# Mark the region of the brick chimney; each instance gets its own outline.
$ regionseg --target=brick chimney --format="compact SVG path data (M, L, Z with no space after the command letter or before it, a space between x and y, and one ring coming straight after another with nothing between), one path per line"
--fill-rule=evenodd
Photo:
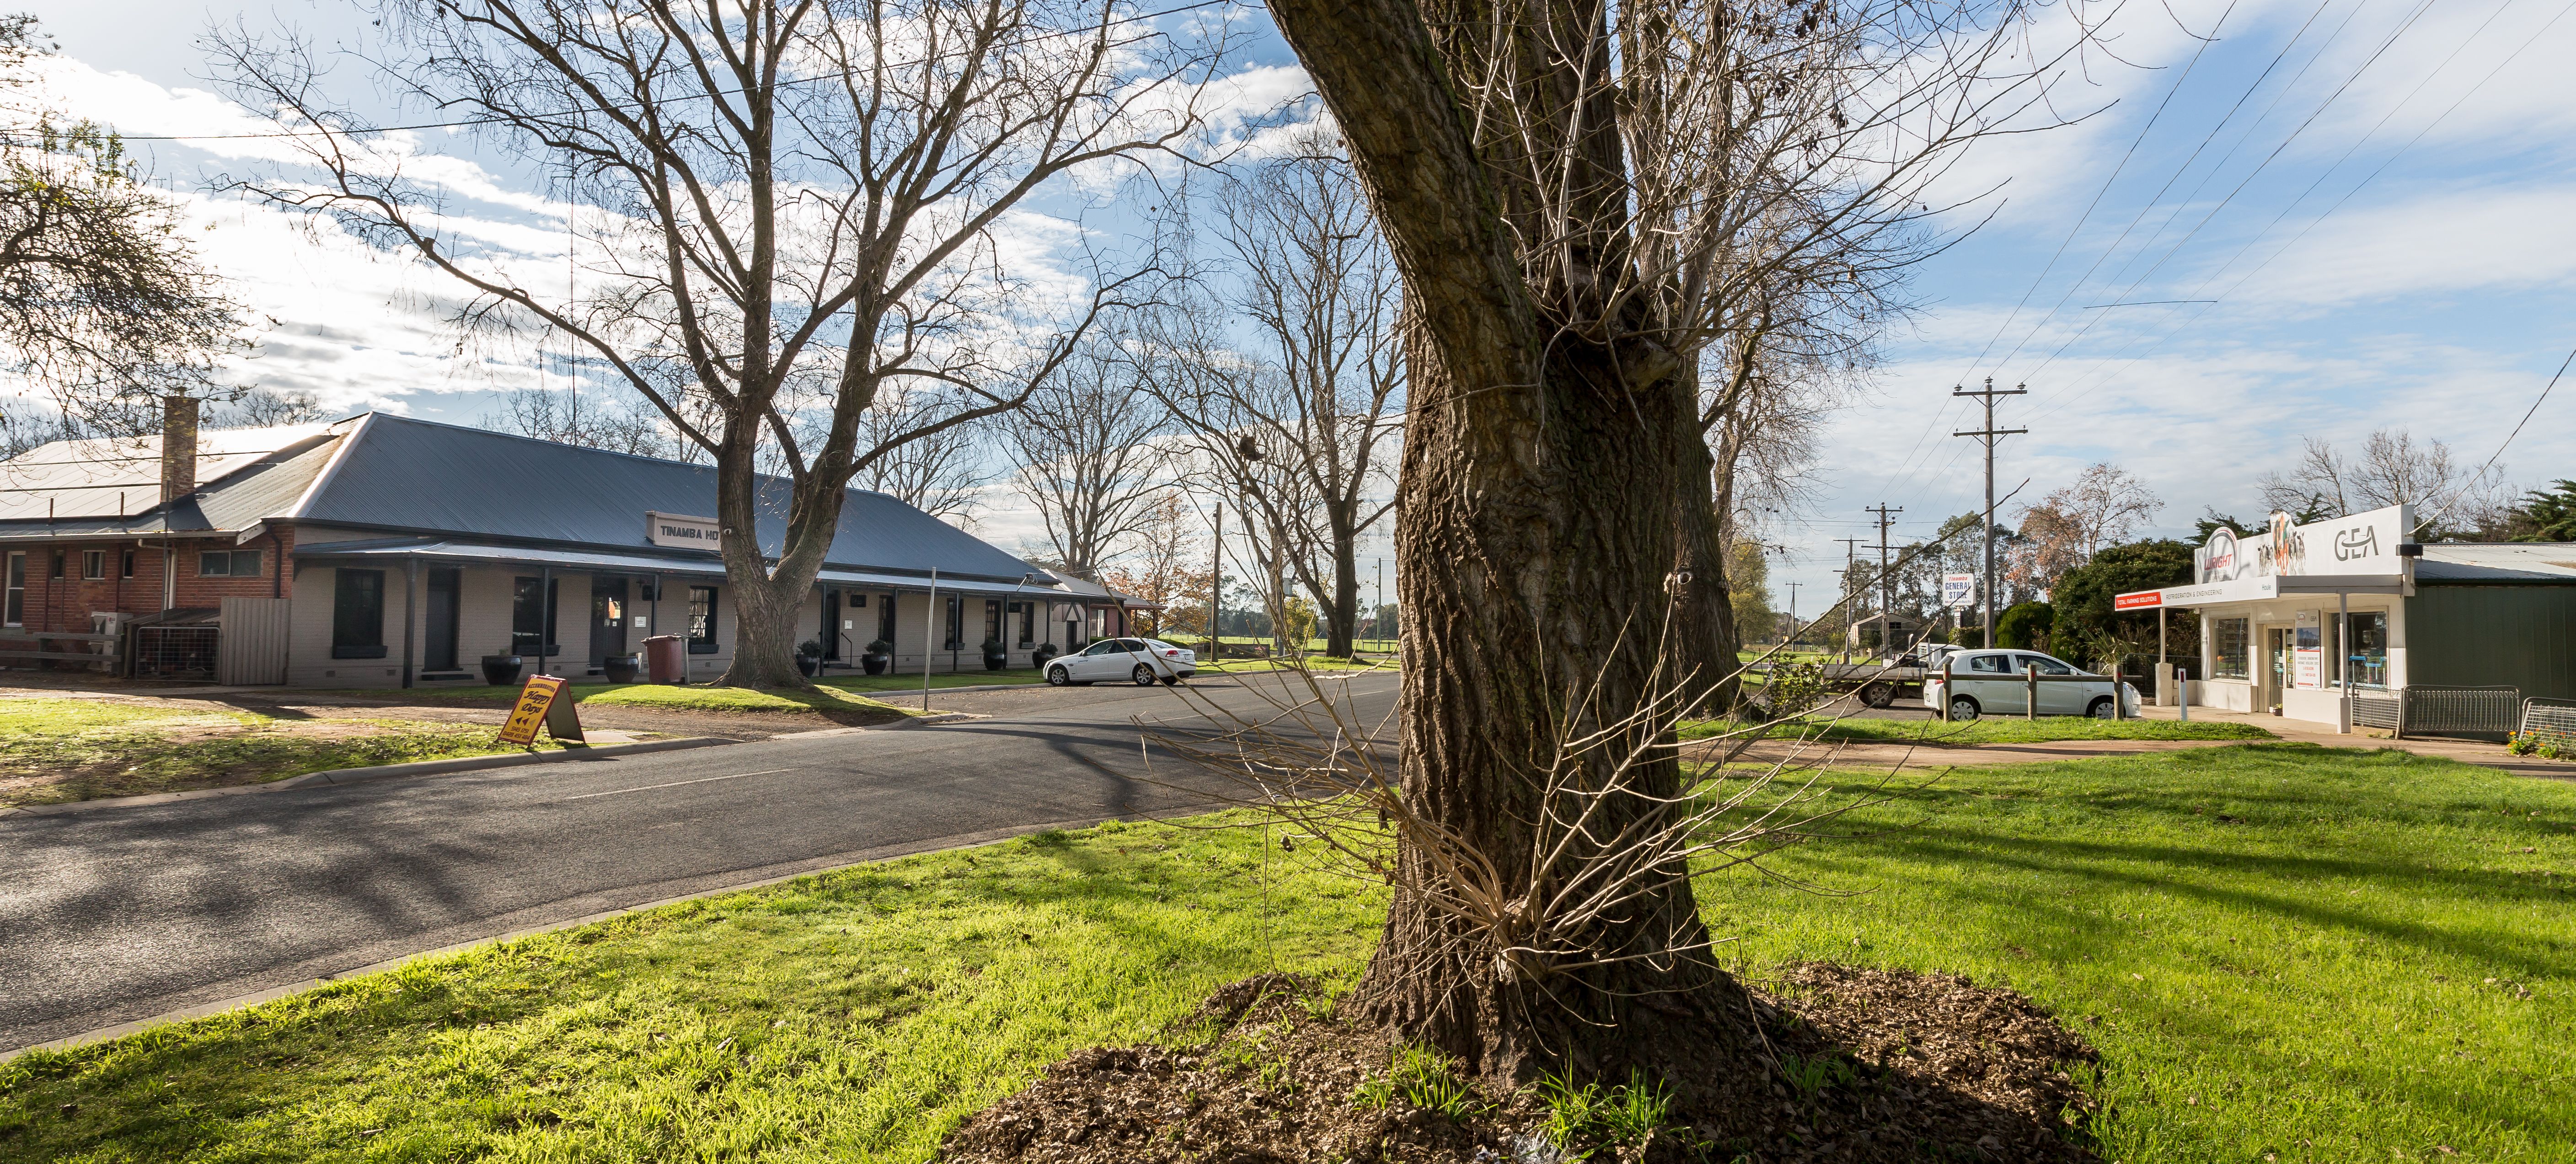
M199 400L182 395L165 396L162 438L161 499L163 503L172 502L195 491L199 432Z

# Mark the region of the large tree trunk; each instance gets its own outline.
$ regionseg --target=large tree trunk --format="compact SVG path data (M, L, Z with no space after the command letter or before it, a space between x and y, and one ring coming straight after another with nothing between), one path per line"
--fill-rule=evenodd
M1693 439L1684 451L1685 480L1699 482L1700 488L1684 488L1674 496L1674 519L1678 544L1675 569L1676 605L1673 620L1678 669L1689 678L1694 704L1711 715L1734 710L1742 690L1736 677L1741 643L1733 612L1731 591L1725 573L1727 550L1720 509L1713 490L1716 462L1705 441Z
M1666 583L1677 559L1673 499L1686 484L1682 447L1700 431L1681 360L1649 343L1580 333L1600 306L1586 299L1614 266L1625 184L1609 99L1596 83L1607 60L1567 61L1538 45L1515 46L1524 88L1565 104L1531 115L1539 124L1587 126L1566 150L1569 226L1523 221L1541 202L1483 154L1512 144L1475 142L1442 56L1479 53L1496 15L1445 1L1428 15L1411 0L1277 0L1271 10L1339 121L1407 282L1411 390L1396 534L1407 670L1399 708L1405 808L1488 860L1511 896L1544 900L1567 870L1541 875L1531 847L1549 804L1540 777L1554 762L1558 726L1616 723L1648 698L1671 604ZM1482 925L1449 908L1424 844L1403 839L1386 935L1350 1002L1355 1011L1464 1058L1479 1071L1521 1081L1556 1064L1596 1078L1635 1065L1666 1074L1678 1058L1730 1064L1746 1053L1743 997L1709 958L1686 871L1666 865L1642 871L1643 896L1570 937L1586 954L1572 961L1528 952L1545 908ZM1575 790L1622 787L1592 819L1597 831L1668 813L1681 781L1667 726L1618 731L1572 770ZM1517 9L1560 24L1541 40L1580 45L1596 34L1600 10ZM1525 272L1516 247L1526 237L1564 237L1559 266ZM1430 26L1461 40L1436 45ZM1472 58L1458 72L1483 76Z
M758 536L758 516L764 505L763 490L785 490L783 483L764 479L753 469L754 457L747 452L719 460L717 510L723 532L720 547L732 596L734 654L716 685L762 689L810 689L813 685L795 665L799 620L837 523L843 494L839 488L797 490L783 537L786 553L773 567L762 554ZM727 433L727 440L751 444L750 437Z
M1358 616L1357 594L1358 584L1356 564L1357 535L1346 518L1350 505L1339 505L1330 533L1332 540L1333 595L1324 612L1327 643L1326 654L1331 657L1348 658L1353 654Z

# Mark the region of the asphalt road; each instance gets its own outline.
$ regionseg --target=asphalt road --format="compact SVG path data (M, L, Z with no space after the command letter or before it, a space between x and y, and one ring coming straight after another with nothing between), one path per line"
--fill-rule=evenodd
M1202 724L1171 691L1107 686L938 699L991 717L960 724L755 742L689 751L0 820L0 1051L339 973L416 952L745 882L1116 816L1157 815L1212 804L1217 785L1183 789L1171 765L1146 773L1136 716ZM1393 675L1342 680L1363 723L1380 723L1397 689ZM1257 708L1256 692L1223 680L1191 688L1234 707Z

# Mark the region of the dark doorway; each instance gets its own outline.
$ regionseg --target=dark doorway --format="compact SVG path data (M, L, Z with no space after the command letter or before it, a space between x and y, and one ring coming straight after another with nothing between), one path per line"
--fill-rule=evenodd
M628 654L626 626L630 613L628 609L629 581L623 578L610 579L594 578L592 601L590 664L591 668L603 668L606 658Z
M836 590L825 591L821 604L821 625L818 637L823 648L822 659L834 661L841 659L841 645L842 635L840 629L842 593Z
M424 670L432 673L458 670L458 623L460 572L457 568L434 568L428 569L426 582Z

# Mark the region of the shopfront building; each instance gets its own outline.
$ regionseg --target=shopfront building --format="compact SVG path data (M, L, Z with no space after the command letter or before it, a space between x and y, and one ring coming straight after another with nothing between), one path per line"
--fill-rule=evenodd
M2512 686L2525 696L2576 697L2576 545L2557 543L2415 544L2406 537L2416 523L2411 507L2403 505L2302 525L2278 514L2264 531L2246 533L2222 527L2195 553L2194 580L2186 585L2118 596L2120 610L2189 609L2200 615L2200 677L2187 686L2194 705L2352 727L2357 699L2385 698L2409 686Z

